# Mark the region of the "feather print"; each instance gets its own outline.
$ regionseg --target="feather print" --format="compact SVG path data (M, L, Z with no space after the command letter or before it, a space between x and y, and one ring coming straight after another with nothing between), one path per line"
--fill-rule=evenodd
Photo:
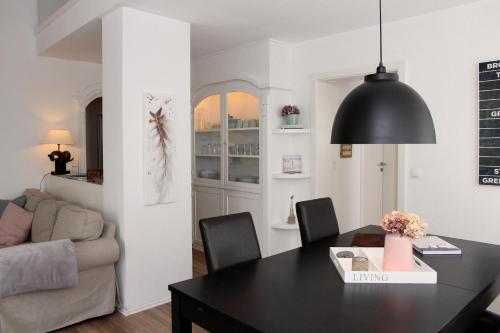
M155 97L151 94L147 94L146 98L148 117L148 139L149 168L146 170L148 175L153 176L153 184L155 195L154 204L166 202L167 198L172 191L172 177L171 156L174 150L171 135L171 121L169 121L173 114L171 102L172 98L161 98Z
M156 163L159 169L155 177L156 192L158 193L158 202L161 202L164 198L166 193L165 184L166 179L167 175L167 143L168 137L166 129L166 122L165 117L162 113L163 108L160 107L157 113L149 112L151 118L148 122L153 125L152 131L154 132L155 142L157 150Z

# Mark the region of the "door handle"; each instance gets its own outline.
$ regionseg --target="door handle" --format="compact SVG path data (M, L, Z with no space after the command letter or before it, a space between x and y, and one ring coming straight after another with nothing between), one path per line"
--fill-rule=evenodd
M387 165L385 162L380 162L378 165L378 166L383 167Z

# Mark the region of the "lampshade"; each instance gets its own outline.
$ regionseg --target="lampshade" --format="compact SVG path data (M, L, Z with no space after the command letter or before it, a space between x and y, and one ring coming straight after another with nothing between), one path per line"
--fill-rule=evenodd
M74 144L74 140L69 130L49 130L48 131L45 137L42 142L42 143L47 144L59 144L70 145Z
M341 104L338 110L332 127L331 144L414 144L423 143L436 144L436 136L432 117L426 104L417 92L409 86L399 81L398 75L394 73L387 73L383 61L382 24L382 0L379 0L379 27L380 61L376 73L365 76L365 82L350 92Z
M350 92L341 104L337 112L332 128L331 143L342 144L403 144L436 143L436 136L432 117L426 103L414 89L398 80L398 75L394 73L386 73L385 68L381 68L377 73L365 76L365 82Z

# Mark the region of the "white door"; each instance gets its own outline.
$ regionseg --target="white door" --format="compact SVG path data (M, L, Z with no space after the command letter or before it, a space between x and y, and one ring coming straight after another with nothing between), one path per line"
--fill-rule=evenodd
M264 241L263 243L262 213L261 195L252 193L238 191L228 190L224 190L225 214L232 214L244 212L250 212L253 220L260 245L262 254L266 254L263 248Z
M201 187L195 186L193 189L193 236L194 244L197 248L201 248L202 242L199 226L199 221L200 219L224 215L224 205L223 190L221 189L206 187Z
M361 225L378 224L383 215L397 209L397 145L380 145L374 144L372 145L363 145L361 156Z

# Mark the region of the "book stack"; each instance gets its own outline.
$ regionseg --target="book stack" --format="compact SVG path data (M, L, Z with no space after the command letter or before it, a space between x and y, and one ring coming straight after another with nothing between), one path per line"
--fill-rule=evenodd
M436 236L428 236L413 240L413 248L420 253L425 255L434 254L443 254L447 255L456 254L462 254L461 249L440 238Z

